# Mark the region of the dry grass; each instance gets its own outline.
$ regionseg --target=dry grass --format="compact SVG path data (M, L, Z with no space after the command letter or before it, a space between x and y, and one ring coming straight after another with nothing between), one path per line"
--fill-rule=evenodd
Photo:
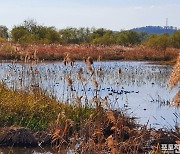
M22 56L23 60L28 59L29 61L33 61L32 65L45 53L50 56L52 52L54 55L55 53L64 60L65 67L70 67L66 65L71 65L71 69L73 69L74 62L74 58L78 59L78 55L82 58L82 54L85 59L86 71L89 76L84 77L83 70L81 67L77 73L80 81L83 87L87 85L83 82L86 80L90 80L95 88L95 93L93 98L91 101L92 104L87 104L88 100L86 103L87 96L85 91L84 96L78 96L77 92L73 91L73 79L73 75L70 69L68 75L64 78L65 81L69 87L68 93L72 98L70 104L66 102L64 104L57 101L52 97L47 96L39 87L40 86L33 87L32 91L14 90L8 89L4 84L0 84L0 127L19 126L27 127L34 131L43 130L50 136L51 144L59 153L63 151L73 150L74 153L114 153L112 154L121 153L144 153L151 150L149 143L151 141L158 141L151 144L151 145L161 143L163 139L174 141L172 142L179 141L179 129L175 132L168 132L169 135L162 131L158 131L151 129L147 129L146 125L144 126L140 126L136 124L135 118L126 116L123 112L119 111L111 110L107 97L103 99L98 95L98 87L100 86L98 82L98 73L102 72L102 68L95 69L93 66L93 59L97 59L99 55L105 58L108 55L113 55L115 58L124 56L124 59L128 59L132 60L135 58L143 59L143 56L151 56L150 59L159 56L160 60L162 55L154 51L141 49L136 50L134 49L126 49L125 51L117 47L96 47L92 46L87 48L86 46L64 46L50 45L27 47ZM39 73L37 69L30 66L30 72L34 75ZM169 49L167 52L171 53L174 58L177 53ZM172 82L173 87L178 81L175 76L176 80ZM81 98L86 98L83 105ZM123 73L119 67L118 74ZM30 54L25 54L26 51ZM32 55L26 57L25 55ZM111 53L117 53L114 55ZM19 50L21 51L21 46Z
M1 59L5 60L14 59L20 60L25 57L28 59L33 59L33 55L37 56L39 60L63 60L64 58L64 62L68 62L72 64L73 66L74 60L74 59L79 60L83 60L83 58L86 58L90 56L95 60L99 61L100 60L142 60L163 61L163 60L168 61L173 60L178 54L180 51L177 49L172 49L168 48L165 53L160 51L156 51L151 49L145 48L141 46L131 48L127 47L117 46L110 46L82 45L67 45L69 46L61 45L35 45L21 46L17 44L3 44L0 48L0 55ZM66 55L65 59L64 55Z
M177 59L176 63L171 74L169 81L169 85L170 89L171 89L180 82L180 54Z
M177 59L176 63L173 69L169 79L169 85L170 89L171 89L177 85L179 86L180 78L180 53ZM170 105L174 105L176 107L180 107L180 89L174 97Z

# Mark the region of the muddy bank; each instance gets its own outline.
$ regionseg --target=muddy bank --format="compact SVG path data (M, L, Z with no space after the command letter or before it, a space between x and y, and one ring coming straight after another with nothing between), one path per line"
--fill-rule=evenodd
M142 153L153 150L154 147L157 147L157 145L166 144L179 144L180 131L177 128L176 131L168 131L162 130L148 129L144 126L140 127L136 125L132 125L132 123L123 123L126 121L121 121L121 127L114 114L108 113L109 118L111 118L111 122L106 121L104 125L105 127L101 127L102 130L98 129L99 128L94 127L92 123L86 124L86 127L82 127L75 138L74 134L68 132L72 129L70 125L66 125L64 128L59 126L50 131L40 131L34 132L27 128L21 127L9 127L0 129L0 146L1 148L9 146L15 147L19 147L23 148L26 147L30 149L38 147L47 147L52 146L50 147L56 151L53 152L58 152L63 150L67 151L71 149L79 153L87 153L91 152L96 153L97 150L103 151L127 152L131 153L133 149L138 153ZM78 147L74 148L76 144L76 147L78 143Z
M27 128L23 127L9 127L5 128L1 128L0 131L0 146L8 146L25 147L35 147L39 145L45 145L50 144L52 139L48 132L42 131L34 132Z

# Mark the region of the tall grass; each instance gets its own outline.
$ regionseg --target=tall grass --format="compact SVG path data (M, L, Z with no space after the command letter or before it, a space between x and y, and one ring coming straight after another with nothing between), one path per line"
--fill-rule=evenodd
M170 89L171 89L177 85L178 86L179 86L180 80L180 53L178 57L175 65L169 79L169 85ZM176 107L180 107L180 89L174 97L171 103L172 104Z
M129 117L123 112L119 110L113 110L106 95L103 99L99 94L100 80L103 72L101 67L97 68L93 67L93 57L84 55L85 66L86 70L79 68L77 72L77 79L72 72L74 65L74 52L71 52L63 56L65 65L66 75L63 81L68 85L67 92L67 100L63 102L58 101L52 96L43 91L39 86L41 81L39 71L33 66L39 58L38 54L41 53L37 50L34 50L38 52L30 55L29 61L33 61L27 71L33 77L30 86L27 91L20 87L19 90L7 88L5 84L1 83L0 86L0 127L19 126L27 127L34 131L45 130L51 137L51 143L59 153L63 150L72 150L77 153L144 153L150 150L149 143L152 139L159 142L159 138L165 137L166 138L172 138L175 140L179 140L179 132L171 132L171 135L167 135L164 131L159 132L153 129L149 130L146 125L143 126L137 125L134 117ZM87 85L86 81L90 82L94 88L93 98L89 101L86 93ZM84 92L80 96L75 89L74 84L77 82L81 83ZM118 72L120 76L122 72L119 67ZM26 56L22 57L25 62Z
M18 60L20 60L28 55L32 54L37 51L37 55L40 60L63 60L64 56L68 53L69 53L77 60L83 60L83 57L86 57L91 56L94 60L98 60L99 58L102 60L143 60L164 61L168 61L172 60L177 57L177 56L180 51L177 49L172 49L170 48L166 49L166 54L165 56L163 51L158 51L143 47L139 46L131 48L127 47L119 46L114 46L82 45L67 45L69 46L61 45L31 45L23 46L16 44L3 44L0 48L0 55L1 59L7 59L7 60L15 58Z

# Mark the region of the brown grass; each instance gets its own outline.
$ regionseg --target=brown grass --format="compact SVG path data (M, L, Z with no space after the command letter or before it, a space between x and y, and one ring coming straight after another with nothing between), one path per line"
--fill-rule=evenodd
M170 89L171 89L177 85L179 86L180 78L180 53L178 57L175 65L169 79L169 85ZM174 97L170 105L174 105L176 107L180 107L180 89Z
M118 46L113 46L81 45L59 45L55 44L49 45L33 45L21 46L17 44L3 44L0 48L0 55L1 59L5 60L6 59L15 59L20 60L25 57L30 60L30 59L34 59L34 57L38 57L39 60L63 60L64 58L64 62L68 62L72 64L73 66L74 60L82 60L86 58L91 61L93 59L98 61L99 60L146 60L161 61L163 60L168 61L173 59L177 56L180 51L180 50L168 48L166 52L162 51L157 51L140 46L134 47L133 48ZM91 59L88 59L90 55Z
M180 54L177 59L177 61L174 67L169 80L169 86L171 89L176 85L177 85L180 80Z
M37 127L37 123L41 129L49 128L46 133L48 133L51 144L56 148L59 153L63 150L67 151L72 148L75 153L114 153L112 154L121 153L144 153L153 149L147 146L150 141L155 141L150 145L156 145L165 140L172 141L179 141L179 129L175 132L169 132L159 131L147 128L146 125L142 126L136 125L135 118L126 116L120 111L111 110L107 97L103 99L98 96L97 92L99 84L97 78L96 71L91 64L93 64L93 59L97 59L101 57L104 59L118 59L120 58L128 60L160 60L165 58L163 53L137 47L138 48L125 48L117 46L110 47L88 46L74 46L47 45L29 46L25 47L10 45L13 49L11 54L16 53L23 59L27 56L28 61L35 61L44 58L56 60L61 56L65 65L69 64L73 67L74 59L86 59L87 71L91 72L90 76L94 85L96 92L92 102L96 105L93 107L81 104L81 98L87 96L78 96L78 93L73 94L73 82L71 71L65 79L70 89L69 93L77 97L73 98L75 103L71 105L57 104L60 103L51 98L51 99L42 93L35 90L33 94L25 93L18 91L12 91L2 86L1 91L1 107L4 107L0 110L5 112L3 117L1 114L3 123L12 119L12 122L8 125L13 125L16 121L16 125L20 123L18 118L14 123L14 119L19 111L21 119L22 115L27 116L28 124L24 123L23 126L30 126L29 123L32 122L31 128ZM2 134L6 134L5 140L13 139L18 141L28 133L26 133L21 136L16 139L16 133L12 134L10 130L10 134L4 133ZM175 57L179 51L178 50L168 49L166 53L170 59ZM177 70L175 72L170 83L174 86L178 81L176 77ZM83 86L83 70L82 68L78 70L79 78ZM27 113L36 115L35 120L29 119ZM38 74L38 70L32 68L32 72ZM33 105L32 113L29 113L29 108ZM39 122L39 118L44 120L42 124L37 122ZM7 115L11 114L12 116L6 120ZM17 105L14 107L14 100L16 100ZM121 69L118 69L119 74L122 73ZM12 101L7 103L7 98ZM45 123L45 128L40 126ZM20 106L23 107L21 112ZM99 67L99 71L103 70ZM27 102L27 96L29 97ZM75 150L75 144L77 147ZM1 140L3 137L0 136ZM36 103L38 98L38 103Z

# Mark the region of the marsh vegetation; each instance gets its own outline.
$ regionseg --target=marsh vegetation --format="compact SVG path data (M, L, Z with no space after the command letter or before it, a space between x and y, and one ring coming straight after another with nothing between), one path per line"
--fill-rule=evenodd
M179 103L179 72L180 56L178 59L179 50L179 30L171 35L166 34L148 36L143 33L138 33L131 31L124 31L116 33L103 29L93 29L83 28L79 29L69 28L58 31L53 27L48 27L39 25L33 21L25 21L22 25L13 27L9 38L6 27L0 27L1 31L0 46L0 116L0 144L2 153L17 151L19 152L23 149L8 148L8 146L38 147L37 151L46 152L50 150L53 153L65 153L69 152L76 153L143 153L148 152L157 153L161 151L159 145L163 143L178 144L180 139L180 132L179 125L180 121ZM166 65L149 64L149 60L177 62L172 71L172 66ZM114 60L112 61L101 61L103 60Z
M152 150L149 145L154 145L168 141L174 143L179 140L179 108L174 109L174 105L170 107L172 98L177 90L177 87L169 94L168 87L168 81L172 68L171 66L151 65L144 62L93 62L92 57L87 57L84 62L74 62L73 58L67 53L63 62L47 63L38 63L35 59L29 63L17 63L13 60L12 63L1 63L1 79L2 81L0 91L1 97L0 114L1 128L1 145L11 145L13 140L15 145L19 145L20 141L13 136L8 136L14 132L19 131L22 135L26 132L31 134L36 144L40 146L47 145L51 145L59 152L71 151L81 153L85 153L108 152L115 153L119 152L124 153L141 153ZM154 114L157 109L159 114ZM172 84L174 87L177 81ZM25 132L24 128L28 129ZM156 130L159 128L163 130Z

